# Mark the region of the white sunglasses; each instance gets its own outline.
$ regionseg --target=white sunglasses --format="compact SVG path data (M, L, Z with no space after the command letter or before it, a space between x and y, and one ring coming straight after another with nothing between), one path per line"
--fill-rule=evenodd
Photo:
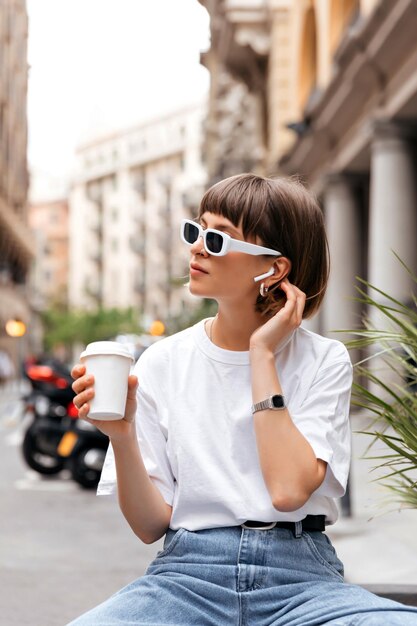
M282 256L281 253L275 250L247 242L234 239L226 233L215 229L203 229L200 224L188 219L183 219L181 223L181 228L180 233L182 241L188 245L192 245L202 236L205 251L211 255L218 256L223 256L232 251L237 251L252 255L265 255Z

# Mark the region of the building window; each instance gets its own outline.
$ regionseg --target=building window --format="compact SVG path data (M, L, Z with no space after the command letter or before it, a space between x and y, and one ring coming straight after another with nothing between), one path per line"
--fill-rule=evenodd
M118 221L118 217L119 217L118 213L118 209L117 208L113 208L111 212L111 218L113 222L114 222Z
M144 169L140 169L132 171L132 182L134 190L140 195L143 201L146 201L147 195L146 173Z
M111 248L113 252L117 252L118 250L118 240L116 239L112 239L111 244Z
M54 209L51 209L49 215L49 222L53 224L57 224L59 221L59 212Z

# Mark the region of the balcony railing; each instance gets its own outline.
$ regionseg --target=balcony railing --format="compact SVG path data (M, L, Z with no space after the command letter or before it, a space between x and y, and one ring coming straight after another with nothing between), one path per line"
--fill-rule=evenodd
M144 256L146 253L146 244L144 240L136 236L132 235L129 240L129 244L131 251L140 256Z
M84 291L86 295L94 300L98 303L100 304L102 301L102 289L100 285L99 284L95 285L88 284L84 287Z
M134 291L139 295L143 296L146 292L146 285L142 278L138 278L140 279L135 280L134 285Z
M102 254L100 252L96 251L95 252L91 252L89 256L90 260L96 264L97 265L101 266L103 262Z

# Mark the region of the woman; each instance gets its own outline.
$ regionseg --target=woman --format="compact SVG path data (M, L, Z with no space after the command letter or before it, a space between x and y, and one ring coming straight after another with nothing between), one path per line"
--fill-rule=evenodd
M337 520L336 498L344 493L349 468L350 440L348 417L352 370L346 348L339 342L322 337L300 327L301 321L316 312L323 298L328 276L327 244L322 214L315 200L300 183L243 174L219 182L204 194L196 222L183 220L180 237L190 248L190 293L218 301L218 315L154 344L140 358L130 378L125 418L117 422L95 422L111 440L98 493L117 492L121 510L138 538L149 544L166 535L163 549L148 567L146 574L76 621L76 625L114 624L211 626L242 625L258 626L299 625L417 624L417 610L378 597L357 586L344 583L342 565L323 529ZM73 369L75 397L80 417L86 418L94 392L92 379L79 364Z

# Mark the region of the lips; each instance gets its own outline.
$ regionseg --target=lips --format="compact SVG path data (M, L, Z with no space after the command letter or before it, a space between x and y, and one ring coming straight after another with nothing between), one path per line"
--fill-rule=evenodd
M208 274L208 272L203 268L200 265L193 263L191 264L190 265L190 269L196 271L202 272L203 273Z

